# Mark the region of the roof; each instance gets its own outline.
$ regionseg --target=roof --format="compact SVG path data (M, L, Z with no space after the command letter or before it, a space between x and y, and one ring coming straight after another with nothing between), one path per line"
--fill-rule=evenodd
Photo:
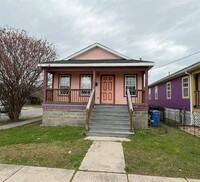
M154 62L148 61L130 60L117 59L115 60L111 59L113 60L60 60L52 62L48 62L40 64L38 65L41 67L134 67L145 66L150 68L154 66Z
M195 70L199 68L200 70L200 61L196 63L189 66L178 71L163 78L157 81L156 81L149 85L149 87L150 87L161 84L162 83L169 81L182 76L187 75L185 74L190 73Z
M122 54L107 47L101 44L96 42L96 43L93 44L88 46L88 47L85 48L65 58L65 60L73 59L74 58L92 49L96 47L102 48L102 49L112 53L122 58L127 59L132 59L130 58L129 57Z
M57 60L52 62L47 62L41 63L40 62L39 67L142 67L148 67L149 69L153 67L154 66L154 62L150 61L147 61L132 59L109 48L103 45L98 43L95 43L71 55L66 58L61 60ZM73 59L76 57L82 54L87 51L88 51L94 48L95 47L99 47L118 56L120 58L114 59Z

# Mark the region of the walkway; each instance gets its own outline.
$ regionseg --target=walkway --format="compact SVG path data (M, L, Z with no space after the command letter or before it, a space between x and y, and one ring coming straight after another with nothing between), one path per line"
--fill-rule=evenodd
M121 143L117 142L96 141L94 141L84 159L83 160L79 169L82 170L95 171L106 172L125 173L125 162L124 158L123 149Z
M43 120L40 118L36 118L38 119L31 119L24 121L17 122L3 125L0 126L0 130L14 128L20 126L26 125L37 122Z

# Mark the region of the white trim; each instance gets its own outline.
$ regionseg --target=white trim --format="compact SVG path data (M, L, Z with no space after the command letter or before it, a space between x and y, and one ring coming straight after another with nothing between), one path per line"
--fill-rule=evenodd
M190 92L189 89L189 77L187 76L183 77L182 78L182 99L189 99ZM183 80L186 79L187 79L188 87L184 87L183 84ZM188 96L184 96L184 89L187 89L188 91Z
M115 51L99 43L95 43L91 45L71 55L65 58L65 60L73 59L73 58L78 56L88 51L89 50L90 50L95 47L99 47L109 52L118 56L119 57L126 59L131 59L131 58Z
M155 91L154 89L155 94L154 92L155 100L158 100L158 86L155 86Z
M151 88L148 89L149 100L151 100Z
M126 82L126 77L129 76L133 76L135 79L135 83L134 87L135 85L135 90L137 90L137 75L135 74L126 74L125 77L124 82L125 80L124 87L125 93L124 91L126 97L127 96L126 89L126 85L127 87ZM129 94L132 96L136 96L137 93L133 94ZM130 89L129 88L129 90L130 90Z
M80 95L83 96L90 96L91 92L90 90L89 92L88 89L92 89L92 75L86 74L81 74L80 83L80 89L82 89L84 90L80 91ZM84 77L90 77L90 88L83 88L82 85L82 78ZM84 89L87 90L87 91L85 94L84 91L85 93Z
M58 86L59 92L59 96L64 95L69 95L66 93L67 94L62 94L60 88L61 90L60 85L61 77L68 77L69 79L69 88L71 84L71 75L67 74L61 74L60 76L59 74ZM67 90L67 89L66 88L66 90Z
M48 63L50 64L46 63L42 63L37 66L42 67L130 67L134 66L135 67L139 66L143 66L147 67L145 66L153 67L154 65L154 63L149 63L143 62L145 63L138 62L140 63L94 63L78 64L64 64L60 63L62 64Z
M166 97L167 99L171 99L171 86L171 82L167 82L166 85ZM168 91L170 92L170 96L168 98ZM168 90L168 85L169 83L170 89L170 90Z
M192 74L191 74L186 71L185 70L185 75L186 73L189 77L189 87L190 97L189 95L190 103L190 116L191 120L190 125L193 125L194 124L193 111L193 104L192 89Z

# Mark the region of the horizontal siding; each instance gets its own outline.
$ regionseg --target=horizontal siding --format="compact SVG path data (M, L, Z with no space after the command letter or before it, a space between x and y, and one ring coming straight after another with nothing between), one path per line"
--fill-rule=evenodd
M152 87L148 87L151 88L151 98L149 101L149 105L151 105L163 107L168 108L181 109L185 108L188 112L190 109L190 99L183 99L182 96L182 77L181 77L171 80L171 99L167 99L166 94L166 83L170 81L165 82L161 84L156 85ZM158 98L156 101L155 96L155 86L158 86Z

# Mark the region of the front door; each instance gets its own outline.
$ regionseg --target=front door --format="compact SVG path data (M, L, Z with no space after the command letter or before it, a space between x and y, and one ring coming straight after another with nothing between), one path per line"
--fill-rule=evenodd
M102 76L101 83L101 103L104 104L114 104L114 76Z

